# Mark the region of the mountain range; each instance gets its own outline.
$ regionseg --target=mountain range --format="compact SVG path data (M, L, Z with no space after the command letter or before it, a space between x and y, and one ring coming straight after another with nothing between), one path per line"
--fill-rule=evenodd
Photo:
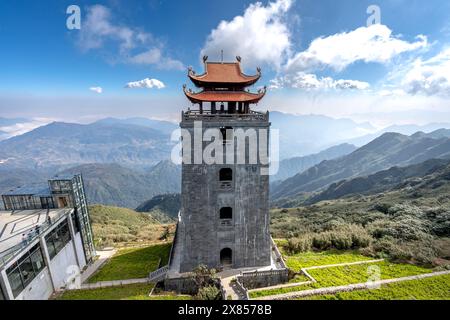
M271 194L271 199L276 200L297 196L303 193L318 191L328 186L333 183L346 179L373 174L374 173L395 166L406 166L416 164L431 159L445 159L450 158L450 139L445 137L435 138L435 133L427 134L419 133L409 136L396 133L385 133L380 137L349 154L339 158L322 162L282 182L274 187Z
M21 135L0 142L2 166L17 168L40 168L51 167L62 169L76 165L92 163L119 163L124 166L135 168L147 168L163 160L168 160L173 145L167 132L140 125L121 123L115 123L111 124L100 121L92 124L85 125L81 124L54 122Z
M356 150L358 148L353 145L344 143L336 146L331 147L316 154L300 157L295 157L283 160L279 162L279 169L276 175L270 176L270 181L273 182L284 180L317 164L325 160L328 160L340 157L348 154Z
M350 196L359 195L366 195L384 192L400 186L404 187L406 183L412 184L416 184L420 182L422 178L450 166L450 160L446 159L431 159L424 162L404 167L392 167L386 170L380 171L370 175L358 177L333 183L324 191L307 199L304 204L312 204L320 201L327 200L337 199Z

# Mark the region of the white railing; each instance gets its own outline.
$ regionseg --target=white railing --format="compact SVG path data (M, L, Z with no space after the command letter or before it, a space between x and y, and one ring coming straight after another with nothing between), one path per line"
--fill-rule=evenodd
M160 268L154 271L149 274L149 281L153 282L157 282L163 280L165 277L169 269L169 265L167 265L165 266Z

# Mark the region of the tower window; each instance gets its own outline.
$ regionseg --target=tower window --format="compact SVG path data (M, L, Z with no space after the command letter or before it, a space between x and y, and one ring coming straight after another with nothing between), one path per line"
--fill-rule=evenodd
M230 207L224 207L220 209L220 219L232 219L232 208Z
M221 134L222 140L224 144L228 141L229 141L233 140L232 135L231 131L227 137L227 130L231 130L234 128L230 127L220 127Z
M219 180L222 181L232 181L232 169L230 168L222 168L219 172Z

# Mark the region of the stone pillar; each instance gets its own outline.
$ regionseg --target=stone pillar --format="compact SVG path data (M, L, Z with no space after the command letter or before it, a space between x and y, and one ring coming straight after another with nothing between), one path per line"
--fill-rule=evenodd
M3 289L3 292L5 296L5 299L10 300L15 300L12 290L10 286L8 278L5 270L2 270L0 273L0 285Z
M70 213L67 217L67 221L69 228L70 235L71 237L72 245L74 252L75 257L77 265L81 271L81 265L79 260L78 253L75 241L75 236L76 236L75 232L75 228L74 228L71 214Z
M49 256L48 249L47 244L46 246L45 236L41 236L40 241L40 247L41 247L44 258L44 261L48 269L53 291L56 291L56 287L54 282L54 278L51 265L51 260Z

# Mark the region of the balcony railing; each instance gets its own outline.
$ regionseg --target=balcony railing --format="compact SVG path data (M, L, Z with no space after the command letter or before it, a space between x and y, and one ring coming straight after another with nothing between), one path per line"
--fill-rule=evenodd
M269 112L264 113L252 110L248 113L230 113L217 111L216 113L213 113L209 110L203 110L201 114L199 110L190 110L186 111L182 111L182 121L192 121L197 120L208 121L206 120L213 121L218 121L226 119L230 119L234 120L245 121L257 120L262 121L269 121Z

